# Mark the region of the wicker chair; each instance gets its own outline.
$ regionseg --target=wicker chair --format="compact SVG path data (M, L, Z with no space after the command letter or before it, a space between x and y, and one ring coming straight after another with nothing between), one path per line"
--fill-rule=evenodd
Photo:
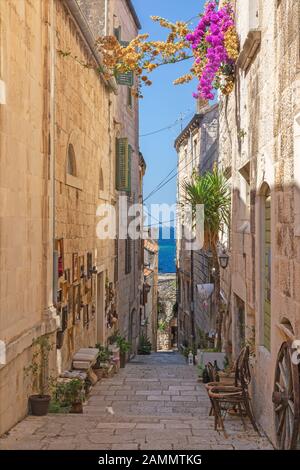
M251 404L251 400L248 389L251 380L251 376L249 364L249 347L244 347L240 354L236 364L234 385L226 385L221 383L215 384L207 384L207 390L212 406L215 419L215 430L218 430L218 426L225 433L224 423L223 420L226 416L229 410L237 410L245 427L244 415L248 416L255 431L259 434L259 433L252 410Z

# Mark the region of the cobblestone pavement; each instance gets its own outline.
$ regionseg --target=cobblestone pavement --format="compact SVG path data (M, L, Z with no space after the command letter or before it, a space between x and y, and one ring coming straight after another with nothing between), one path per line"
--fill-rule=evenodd
M197 382L195 367L189 367L178 353L156 353L149 356L139 356L111 379L103 380L95 386L85 407L83 415L50 415L43 417L28 417L16 426L5 436L0 439L0 449L86 449L109 450L122 449L160 450L247 449L273 449L265 437L259 437L248 422L246 431L238 417L228 417L225 422L227 434L227 439L222 433L214 431L214 420L209 415L210 404L203 384Z

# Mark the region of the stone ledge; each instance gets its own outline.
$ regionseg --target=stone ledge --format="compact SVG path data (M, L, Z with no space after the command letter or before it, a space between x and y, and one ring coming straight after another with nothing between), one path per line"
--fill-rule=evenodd
M237 63L238 67L240 67L243 71L247 71L255 55L258 50L261 43L261 31L256 29L250 30L241 50Z
M83 184L81 179L75 176L67 174L66 177L66 185L76 188L76 189L83 190Z

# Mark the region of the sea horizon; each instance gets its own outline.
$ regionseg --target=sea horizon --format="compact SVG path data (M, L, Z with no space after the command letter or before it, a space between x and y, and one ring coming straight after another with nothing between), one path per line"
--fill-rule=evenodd
M175 231L175 227L171 226L172 227L160 228L159 233L159 238L158 242L159 246L159 265L158 269L159 273L164 274L172 274L176 273L176 246ZM166 231L170 231L170 237L164 239L163 236Z

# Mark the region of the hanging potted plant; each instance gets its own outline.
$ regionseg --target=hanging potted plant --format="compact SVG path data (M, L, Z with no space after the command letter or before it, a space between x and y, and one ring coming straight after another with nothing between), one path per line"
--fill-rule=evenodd
M32 362L29 366L24 368L25 376L31 376L34 388L38 389L38 393L29 396L29 407L32 414L36 416L42 416L48 414L49 405L51 398L49 394L49 385L50 381L49 370L49 356L50 352L53 348L48 335L46 335L34 340L32 345L34 349L32 360Z

